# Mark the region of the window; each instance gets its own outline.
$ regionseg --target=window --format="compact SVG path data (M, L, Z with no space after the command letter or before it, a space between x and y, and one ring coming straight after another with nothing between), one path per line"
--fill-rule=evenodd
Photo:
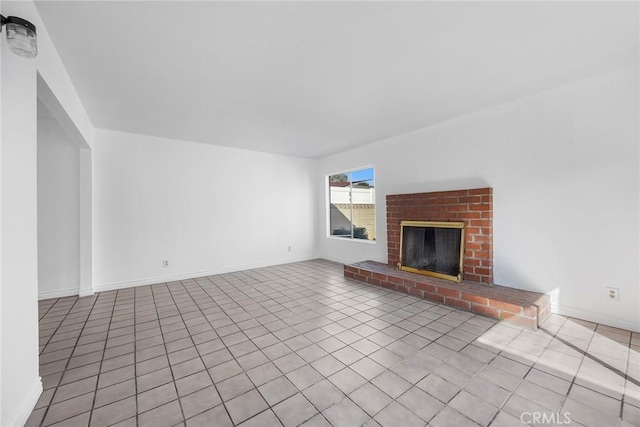
M328 176L329 188L329 235L336 237L374 241L376 237L375 222L375 191L374 168L367 168Z

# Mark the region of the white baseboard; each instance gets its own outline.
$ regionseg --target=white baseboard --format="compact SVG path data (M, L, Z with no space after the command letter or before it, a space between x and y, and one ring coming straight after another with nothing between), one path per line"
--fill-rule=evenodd
M21 427L25 425L43 390L43 387L41 377L37 377L36 381L35 381L25 399L14 416L12 421L9 425L9 427ZM5 411L10 408L3 408Z
M39 291L38 298L40 300L66 297L71 296L75 296L84 297L94 295L94 291L92 287L91 289L70 289L52 291L40 292Z
M195 278L240 271L298 262L307 261L319 258L316 254L302 257L272 260L259 263L216 268L211 270L183 273L172 275L153 277L130 281L113 283L98 285L94 285L94 292L102 292L127 288L131 287L151 285L161 283Z
M320 255L320 258L333 262L334 262L347 265L350 264L354 263L356 261L351 261L344 259L339 258L337 257L322 255Z
M365 260L361 258L357 259L349 259L336 257L325 255L321 255L318 257L329 261L340 263L346 265L355 264L353 263L360 262L365 261Z
M573 307L562 306L552 303L551 306L552 313L556 313L562 315L576 318L596 323L636 332L640 332L640 323L614 317L601 313Z
M51 291L38 292L38 299L41 300L55 298L59 298L71 296L75 296L79 295L79 288L73 288L71 289L67 289Z
M88 289L80 289L79 294L78 292L79 297L83 297L90 296L94 295L94 289L92 288Z

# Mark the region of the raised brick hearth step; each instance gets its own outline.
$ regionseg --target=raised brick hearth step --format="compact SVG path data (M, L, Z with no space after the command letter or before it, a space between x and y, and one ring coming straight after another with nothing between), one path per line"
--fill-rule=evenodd
M550 300L549 295L496 285L489 285L466 281L458 283L399 270L392 266L374 261L365 261L344 266L344 276L350 278L370 284L410 294L418 297L469 311L489 317L515 323L519 325L535 329L550 315Z

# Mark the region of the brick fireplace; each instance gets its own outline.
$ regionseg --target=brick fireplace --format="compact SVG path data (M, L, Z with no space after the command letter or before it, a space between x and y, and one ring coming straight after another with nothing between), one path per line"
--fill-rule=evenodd
M400 246L400 222L409 220L422 221L461 221L465 223L465 243L463 280L488 284L493 284L493 203L492 188L480 188L464 190L409 194L390 195L386 196L387 212L387 237L388 243L387 250L388 254L387 261L389 265L396 266L399 260Z
M550 313L550 299L548 295L493 284L493 192L491 188L480 188L454 191L390 195L386 196L387 208L387 219L388 255L387 264L370 261L366 261L344 266L344 276L369 284L413 295L425 299L497 319L508 321L535 329ZM465 223L465 239L463 280L459 283L409 272L398 270L397 265L400 255L400 243L401 221L461 221Z

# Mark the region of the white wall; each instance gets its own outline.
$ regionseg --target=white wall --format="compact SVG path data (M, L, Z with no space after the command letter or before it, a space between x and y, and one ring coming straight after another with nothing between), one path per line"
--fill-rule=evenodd
M0 263L0 333L2 345L0 351L0 425L12 427L21 425L25 422L38 398L42 388L38 372L37 259L37 163L36 153L37 139L37 78L38 72L49 86L88 143L91 144L91 124L73 87L33 3L29 1L8 2L2 1L2 14L19 16L35 24L38 31L39 56L31 61L11 54L4 39L0 42L1 70L0 89L2 109L1 113L0 164L0 232L1 236Z
M320 161L320 175L372 164L376 167L377 243L369 244L326 238L326 191L322 175L318 179L321 207L319 238L320 253L326 258L346 262L370 259L386 262L386 225L385 198L387 194L422 192L491 186L494 190L494 240L495 282L502 285L551 293L555 311L616 326L640 330L639 252L639 195L638 66L576 83L431 127L326 158ZM605 286L619 287L620 303L606 301Z
M94 287L96 291L132 285L152 283L306 259L315 258L317 212L315 180L317 176L316 161L105 130L96 130L93 153L94 157ZM163 268L162 260L169 260L169 268Z
M56 119L39 117L38 122L37 164L38 206L38 294L40 299L80 294L80 150ZM45 108L40 103L37 108Z

